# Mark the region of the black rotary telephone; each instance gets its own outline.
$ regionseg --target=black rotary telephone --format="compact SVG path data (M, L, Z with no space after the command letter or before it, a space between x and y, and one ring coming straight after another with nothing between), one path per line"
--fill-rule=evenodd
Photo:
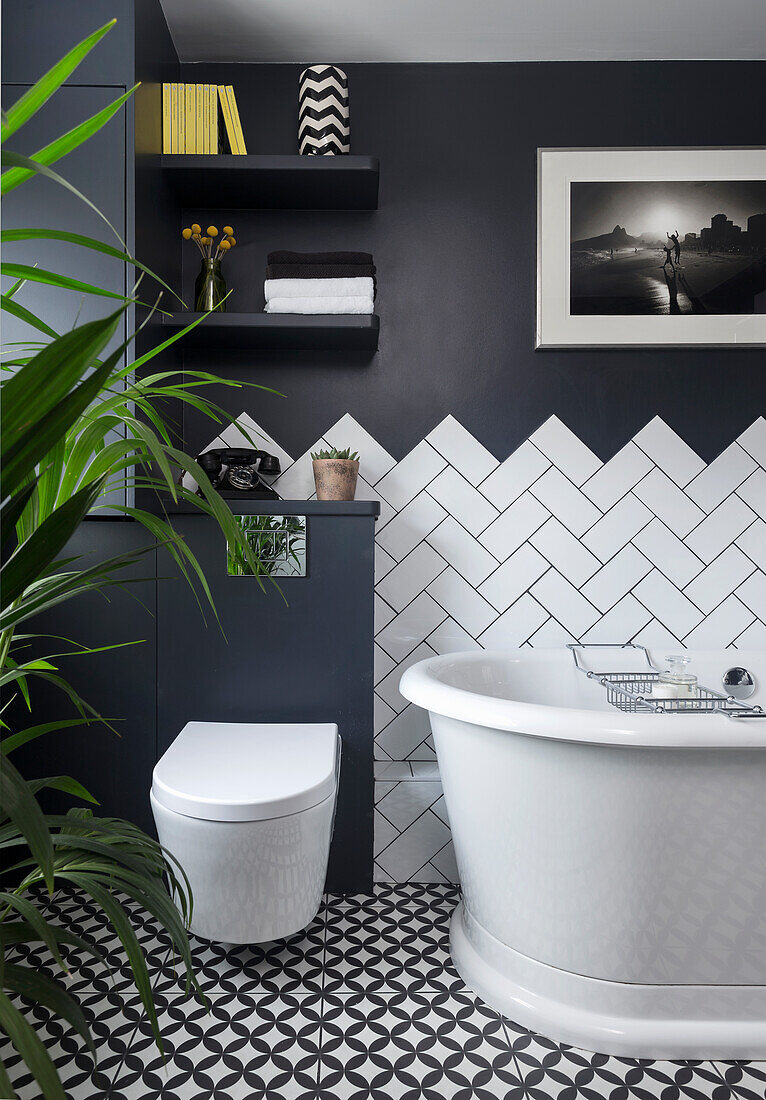
M211 450L197 456L197 460L208 475L214 488L224 496L241 496L245 495L258 499L281 499L278 493L269 487L262 479L261 474L278 475L281 471L279 459L263 451L249 448L227 448Z

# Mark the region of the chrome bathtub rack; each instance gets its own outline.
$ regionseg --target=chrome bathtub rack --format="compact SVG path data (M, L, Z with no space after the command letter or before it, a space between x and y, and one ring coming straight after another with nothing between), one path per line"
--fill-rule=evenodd
M724 714L734 719L766 719L766 713L760 705L750 705L701 685L697 686L697 695L692 698L651 700L652 685L659 679L660 670L653 663L646 647L633 643L570 643L567 647L572 653L576 668L590 679L594 679L604 687L609 704L627 713ZM645 667L640 670L601 671L586 668L581 659L581 652L606 649L633 650L643 655Z

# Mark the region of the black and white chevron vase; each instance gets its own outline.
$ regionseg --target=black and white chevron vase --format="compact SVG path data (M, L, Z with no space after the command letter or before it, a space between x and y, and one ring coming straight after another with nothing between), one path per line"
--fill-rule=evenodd
M348 154L350 150L348 80L344 71L334 65L314 65L308 67L301 73L299 81L299 121L298 125L299 153L306 155L329 155Z

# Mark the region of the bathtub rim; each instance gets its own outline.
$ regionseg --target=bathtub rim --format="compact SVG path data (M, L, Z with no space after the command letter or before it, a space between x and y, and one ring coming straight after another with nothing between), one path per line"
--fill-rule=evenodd
M502 1015L548 1038L596 1053L620 1057L680 1060L761 1060L766 1058L766 986L646 985L608 981L565 971L528 957L497 940L476 921L461 901L453 912L450 925L450 947L453 964L469 988Z
M475 726L529 735L545 739L606 745L668 748L743 749L766 748L766 718L755 720L737 720L722 715L628 714L611 707L607 711L555 706L497 698L456 686L436 677L434 671L454 663L477 664L491 660L524 660L523 650L482 650L446 654L427 658L409 667L400 678L399 691L409 701L428 711Z

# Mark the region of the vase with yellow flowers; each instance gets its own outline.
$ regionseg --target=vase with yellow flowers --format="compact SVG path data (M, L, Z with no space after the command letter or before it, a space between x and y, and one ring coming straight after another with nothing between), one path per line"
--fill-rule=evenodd
M182 235L185 240L193 240L199 249L202 259L202 266L195 283L195 311L200 312L224 312L226 308L227 289L221 270L221 259L236 243L231 226L223 226L223 235L219 237L217 226L209 225L204 235L199 224L195 223L190 227L182 229Z

